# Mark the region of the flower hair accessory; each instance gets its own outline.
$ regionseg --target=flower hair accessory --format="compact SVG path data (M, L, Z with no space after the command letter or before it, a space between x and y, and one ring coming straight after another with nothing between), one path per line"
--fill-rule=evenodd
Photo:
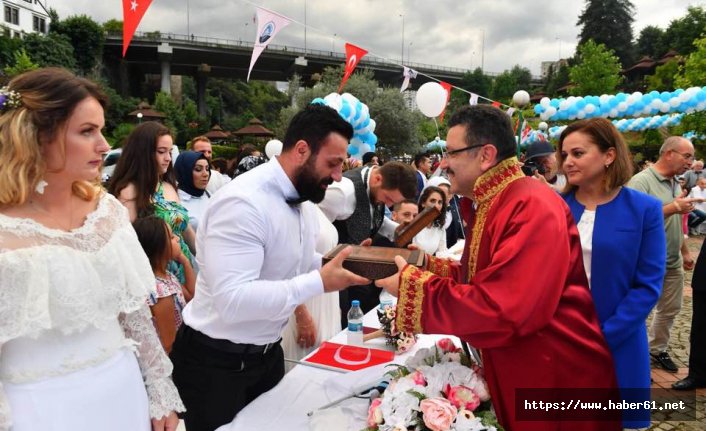
M0 113L5 112L11 109L21 106L21 98L19 93L15 91L7 89L9 87L2 87L0 90Z

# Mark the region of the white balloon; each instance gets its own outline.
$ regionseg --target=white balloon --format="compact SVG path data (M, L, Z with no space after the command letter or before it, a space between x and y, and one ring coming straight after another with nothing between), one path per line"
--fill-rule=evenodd
M552 117L553 116L557 113L557 109L555 107L551 106L550 107L549 106L545 112L548 116L548 117Z
M613 108L615 109L611 109L609 113L609 116L615 118L613 117L618 117L618 109Z
M369 124L368 129L370 132L374 132L376 127L376 122L372 119L371 119Z
M540 104L541 106L546 108L546 107L550 106L550 100L548 97L544 97L540 100Z
M626 100L628 104L632 104L634 103L636 99L634 95L632 95L632 94L628 96Z
M604 94L599 97L600 104L603 105L607 104L610 100L610 96L605 94Z
M364 155L365 154L372 151L371 145L364 143L359 146L360 150L360 154Z
M561 100L559 104L559 109L564 110L566 110L569 106L570 105L568 100Z
M626 111L628 107L628 103L626 102L620 102L618 105L618 111L622 112Z
M270 160L279 155L282 151L283 143L276 139L274 139L267 142L265 148L265 152L267 156Z
M337 111L340 111L342 106L342 100L341 96L337 93L331 93L322 99L327 103L327 105Z
M417 105L420 111L426 116L431 118L439 116L444 110L446 106L447 94L446 90L441 85L436 82L427 82L418 89L416 96Z
M528 92L524 90L520 90L515 92L512 99L515 104L516 105L521 107L526 105L528 104L530 100L530 96Z
M340 97L344 100L345 100L353 106L355 106L356 103L359 102L359 99L349 93L345 93Z
M676 107L680 105L681 104L681 100L680 102L679 97L675 97L670 99L669 104L672 107Z
M665 103L661 105L660 110L661 112L665 113L669 111L670 109L670 105L669 103Z
M588 114L592 114L595 110L596 109L595 105L589 103L585 106L584 111Z
M579 119L584 119L586 116L586 112L582 110L579 110L576 116Z
M546 131L548 127L548 124L545 122L543 121L538 124L538 126L539 130L544 131Z

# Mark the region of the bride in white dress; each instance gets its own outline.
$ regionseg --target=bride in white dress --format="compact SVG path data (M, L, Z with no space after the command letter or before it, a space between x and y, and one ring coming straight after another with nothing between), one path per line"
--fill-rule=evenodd
M145 299L154 286L153 275L122 204L96 186L100 176L102 154L110 149L102 134L105 99L97 85L61 69L40 69L21 75L0 91L0 430L24 431L33 430L175 430L178 422L175 412L185 410L170 377L172 366L157 337Z

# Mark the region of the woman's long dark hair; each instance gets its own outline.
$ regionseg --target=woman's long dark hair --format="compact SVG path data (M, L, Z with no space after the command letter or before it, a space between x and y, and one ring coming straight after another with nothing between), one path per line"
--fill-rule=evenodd
M133 223L133 227L137 235L139 241L150 262L153 271L165 271L171 252L170 237L167 224L159 217L153 215L136 219Z
M433 226L443 228L445 224L445 220L447 209L447 205L446 196L445 192L441 188L433 186L427 186L422 192L419 198L418 203L418 211L421 213L425 208L424 202L428 199L431 194L435 192L439 194L442 200L442 206L440 214L432 223Z
M160 168L156 160L157 141L161 136L172 135L168 127L153 121L149 121L138 125L128 137L125 144L108 187L108 191L118 198L121 191L130 184L134 184L136 192L135 201L138 217L155 213L152 198L160 180L169 183L176 189L176 182L173 170L173 163L169 166L166 172L160 176Z

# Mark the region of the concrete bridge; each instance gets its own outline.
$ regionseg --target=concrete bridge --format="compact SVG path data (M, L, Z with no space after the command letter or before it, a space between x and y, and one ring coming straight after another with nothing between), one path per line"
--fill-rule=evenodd
M106 35L103 56L113 83L124 94L130 93L130 88L137 88L144 74L161 74L161 90L171 95L171 75L194 76L197 86L199 113L206 114L205 93L207 77L246 79L254 43L245 41L154 32L150 33L136 32L130 45L125 59L121 59L122 47L122 33L110 33ZM307 49L282 45L270 44L260 56L251 73L251 80L287 81L296 73L308 82L314 74L321 73L327 65L336 67L345 63L345 53ZM375 79L385 86L400 86L402 82L402 68L399 64L367 55L359 62L358 69L366 68L372 70ZM407 62L406 66L454 85L460 85L461 77L469 70L465 69ZM430 79L420 74L412 83L413 88L417 88ZM485 72L491 77L498 74Z

